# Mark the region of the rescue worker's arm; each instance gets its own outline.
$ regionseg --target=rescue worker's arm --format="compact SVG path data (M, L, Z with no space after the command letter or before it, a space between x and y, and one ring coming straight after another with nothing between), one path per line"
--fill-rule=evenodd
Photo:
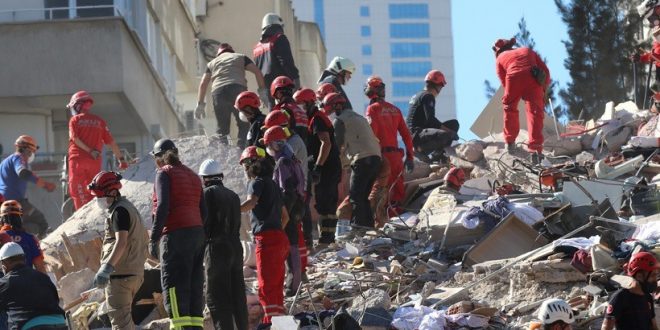
M432 128L441 129L442 125L440 121L435 117L435 99L432 94L427 94L423 96L421 101L422 103L423 112L425 117L425 121L424 128Z
M79 148L92 155L92 158L96 159L97 158L100 156L100 151L94 149L86 145L83 141L76 137L72 137L74 142ZM95 151L96 151L96 153L92 153Z
M293 80L299 80L299 74L298 70L295 65L293 56L291 51L291 47L288 38L283 35L278 38L274 45L273 53L276 59L284 71L286 76L287 76ZM299 88L298 84L295 88Z
M506 71L506 69L498 62L500 61L496 61L496 72L499 79L501 83L502 87L505 87Z
M242 212L246 212L251 210L257 205L259 198L258 196L254 195L249 195L247 199L241 204L240 211Z
M317 135L320 141L320 151L318 157L316 161L316 164L321 165L325 164L331 149L331 141L329 133L326 131L322 131L324 132L318 132Z
M128 231L130 228L130 216L127 210L122 207L116 207L112 215L112 225L115 232L115 244L108 260L109 264L114 267L117 265L127 249L128 245Z
M544 71L546 75L546 79L544 89L548 87L551 81L550 73L548 68L541 57L535 52L534 53L536 59L537 65L537 66Z
M207 92L208 86L211 80L211 74L208 70L203 76L200 82L198 89L198 104L200 103L204 103L205 97Z
M375 136L377 137L381 136L381 133L379 127L378 119L376 116L377 111L373 108L377 106L378 105L374 104L367 107L365 114L365 116L370 125Z
M26 165L22 164L18 164L18 168L14 168L19 178L26 181L34 183L37 186L50 192L54 191L55 187L55 184L44 180L35 175L31 170L27 169Z
M283 230L284 230L289 221L289 215L287 210L285 206L282 206L282 208L281 215L282 213L281 220L282 224L281 225Z
M265 81L262 73L259 69L254 63L249 63L251 64L246 65L245 69L250 72L254 74L259 90L260 89L266 88L265 83Z
M170 194L170 180L168 175L163 172L157 172L155 180L155 186L157 198L157 202L156 211L150 240L153 242L157 242L160 238L167 218L169 214Z
M202 222L203 223L207 217L208 215L208 211L204 198L204 194L203 189L200 194L200 201L199 206L200 210L200 214Z

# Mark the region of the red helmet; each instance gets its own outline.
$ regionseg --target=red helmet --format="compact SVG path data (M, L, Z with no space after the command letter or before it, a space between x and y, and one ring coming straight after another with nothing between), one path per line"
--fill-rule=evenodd
M655 102L660 102L660 92L656 92L652 97L652 101Z
M430 70L425 77L425 82L429 82L444 87L447 83L443 73L441 71L437 70Z
M367 80L364 88L364 92L367 97L371 99L385 96L385 85L382 79L378 76L370 76Z
M294 100L299 104L304 103L313 103L317 100L315 92L311 89L307 88L305 88L295 92L293 96Z
M262 148L254 146L250 146L243 150L243 151L240 158L239 164L243 164L244 161L248 159L254 160L261 159L265 158L266 154L265 150Z
M77 92L71 96L70 102L68 103L67 108L73 108L78 105L86 101L94 102L93 98L90 95L87 91L82 90Z
M28 135L20 135L15 142L15 146L19 148L26 148L34 152L39 149L39 147L36 142L36 140L32 137Z
M496 41L492 47L492 48L495 53L499 53L503 48L509 48L514 45L515 45L516 41L516 37L514 37L510 39L500 39L496 40Z
M235 52L231 45L230 45L227 43L221 43L218 48L216 56L218 56L226 52L233 53Z
M333 84L329 83L323 83L318 86L316 93L317 98L319 101L323 101L323 100L328 94L332 93L336 93L337 91L336 87Z
M4 201L0 207L0 216L11 215L17 215L21 216L23 213L22 207L20 203L18 201L14 200L6 200L8 201Z
M264 144L268 144L275 141L286 140L287 140L290 135L287 129L280 126L275 126L268 128L264 134L263 140Z
M340 94L338 93L331 93L327 95L326 95L323 101L323 107L325 111L330 111L336 104L343 103L341 104L346 103L347 100Z
M641 270L649 272L660 268L660 265L656 259L654 255L648 252L638 252L632 256L630 260L627 265L627 271L628 275L633 276L639 271Z
M275 97L275 94L277 90L284 88L290 88L291 90L295 89L295 84L291 79L286 76L280 76L274 79L270 87L270 90L271 96Z
M253 92L249 91L244 91L239 94L236 98L234 106L237 110L241 110L247 106L257 109L261 106L261 102L257 94Z
M452 167L446 174L444 177L444 181L451 184L455 187L461 187L465 181L465 174L463 170L461 168L457 167Z
M278 110L274 110L269 113L266 117L262 129L267 129L276 126L288 126L289 122L290 122L290 118L286 111Z
M122 186L121 181L122 177L119 173L111 172L101 171L93 178L92 182L88 185L88 189L92 195L99 197L104 197L108 196L114 190L119 190Z

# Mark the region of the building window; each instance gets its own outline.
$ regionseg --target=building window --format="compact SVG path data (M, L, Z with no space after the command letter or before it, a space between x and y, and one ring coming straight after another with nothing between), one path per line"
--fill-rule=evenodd
M425 61L423 62L395 62L391 64L392 74L393 77L419 77L424 76L427 72L431 70L432 66L431 61Z
M370 37L371 35L371 27L367 25L363 25L362 27L361 25L361 36L364 37Z
M430 34L429 23L394 23L390 25L390 38L428 38Z
M408 43L402 42L400 43L393 43L390 45L391 55L392 58L399 58L422 57L430 57L430 43Z
M360 6L360 16L363 17L369 17L370 15L370 11L369 6Z
M362 55L369 56L373 55L372 54L372 49L371 45L362 45Z
M429 18L428 9L428 4L389 4L389 19L422 19Z
M365 76L369 76L373 74L373 65L369 64L363 64L362 69L362 71Z
M422 82L404 82L396 81L392 83L393 93L393 97L410 97L414 95L418 92L422 90L424 86Z

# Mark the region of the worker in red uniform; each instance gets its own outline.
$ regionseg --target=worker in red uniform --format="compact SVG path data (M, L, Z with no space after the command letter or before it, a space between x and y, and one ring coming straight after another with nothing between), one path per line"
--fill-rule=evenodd
M520 127L519 122L518 104L521 98L525 101L525 108L527 116L527 125L529 136L527 147L532 154L532 160L536 163L541 161L544 139L543 135L544 105L544 99L545 91L550 82L550 73L546 65L536 52L527 47L514 48L517 39L513 38L508 40L502 39L497 40L492 48L496 57L496 71L504 90L504 94L502 98L504 125L503 131L508 150L515 150L515 141L518 135Z
M23 210L21 205L18 201L12 200L6 200L0 207L0 218L2 225L0 229L0 233L2 237L0 240L3 244L2 239L5 239L7 234L11 239L11 241L20 245L25 252L26 260L26 265L31 268L33 267L37 270L45 274L47 273L44 259L44 255L40 246L40 243L36 236L27 232L23 228L23 219L22 221Z
M307 140L307 129L308 117L304 110L298 106L293 97L295 86L294 82L286 76L280 76L274 80L270 88L271 94L275 100L276 104L271 111L281 110L286 112L290 118L289 128L299 135L305 144Z
M89 113L94 101L87 91L80 91L73 94L67 107L70 109L72 117L69 122L68 172L69 193L74 202L74 208L78 209L94 198L87 188L96 174L101 171L102 159L102 150L104 145L109 145L113 153L119 162L119 169L126 169L128 165L113 138L104 120L98 116Z
M392 208L396 214L401 212L400 204L405 197L403 174L405 164L405 171L411 173L414 168L414 157L412 137L407 127L401 111L397 107L390 103L385 101L385 85L381 78L377 76L371 76L367 80L364 90L365 95L370 99L370 104L366 110L366 116L374 133L378 139L383 157L387 159L390 169L390 173L388 181L388 186L393 185L389 198ZM404 150L398 147L397 132L405 144L405 163L403 162Z
M635 52L632 57L632 60L636 62L647 63L655 63L656 72L655 79L655 88L651 88L657 90L658 86L660 86L660 26L654 26L651 32L652 38L653 39L651 51Z
M246 137L246 145L248 146L257 145L262 136L263 132L260 130L263 125L266 117L260 110L261 103L260 98L256 93L250 91L246 91L239 94L236 99L234 106L239 112L239 118L240 120L249 124Z
M240 158L240 163L243 167L249 179L247 193L247 198L241 205L241 212L250 212L250 217L252 232L256 245L258 292L259 300L265 313L262 323L266 325L270 324L273 316L285 315L284 300L285 261L289 252L289 242L284 230L288 220L288 213L283 203L280 189L273 179L273 164L266 159L266 151L260 147L250 146L243 151Z

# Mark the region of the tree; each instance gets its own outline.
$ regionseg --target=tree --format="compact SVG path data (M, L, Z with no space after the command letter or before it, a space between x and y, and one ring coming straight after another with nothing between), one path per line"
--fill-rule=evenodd
M575 119L583 111L583 119L599 118L602 114L606 103L610 101L621 102L629 99L629 92L632 82L631 62L628 58L629 52L635 49L635 33L639 26L639 17L632 11L633 3L628 0L569 0L554 0L563 21L567 24L569 40L563 41L569 57L563 62L573 79L558 93L567 107L569 118Z

